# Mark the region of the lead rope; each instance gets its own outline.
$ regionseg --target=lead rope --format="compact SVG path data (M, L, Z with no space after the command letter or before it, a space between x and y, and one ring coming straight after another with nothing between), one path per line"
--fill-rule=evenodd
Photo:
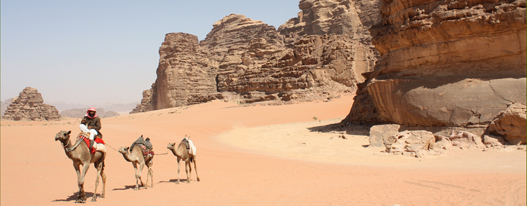
M106 145L117 152L119 152L119 151L107 143L105 143ZM167 155L168 153L167 151L166 153L158 154L153 154L156 155Z
M64 149L68 152L70 152L74 150L81 142L80 139L82 138L78 138L76 144L71 148L67 148L67 146L68 145L69 145L70 142L68 140L68 144L66 145L65 144Z

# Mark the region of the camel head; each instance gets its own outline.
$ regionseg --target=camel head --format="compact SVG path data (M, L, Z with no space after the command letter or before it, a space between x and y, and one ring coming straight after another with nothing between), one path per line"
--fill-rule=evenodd
M65 142L68 140L69 140L71 131L67 131L61 130L63 131L58 132L55 137L55 141L60 141L64 143Z
M175 143L168 143L167 148L168 149L172 150L175 149Z
M129 147L121 146L123 147L120 147L118 151L119 153L124 154L128 153Z

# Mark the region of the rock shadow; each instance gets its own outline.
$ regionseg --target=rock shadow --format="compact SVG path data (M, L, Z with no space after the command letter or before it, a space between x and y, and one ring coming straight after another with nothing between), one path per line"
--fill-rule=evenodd
M318 126L307 128L311 132L332 133L348 134L351 135L369 135L370 128L374 125L344 125L340 123L333 123L335 124L331 124Z

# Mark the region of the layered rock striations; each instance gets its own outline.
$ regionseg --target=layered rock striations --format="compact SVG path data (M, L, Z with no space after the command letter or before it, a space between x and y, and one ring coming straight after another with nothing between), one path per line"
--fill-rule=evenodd
M381 10L382 21L371 29L373 37L372 41L381 56L373 72L367 73L368 80L360 86L350 113L343 123L368 124L388 122L412 126L456 126L487 125L512 104L526 105L526 33L525 0L491 1L468 1L460 0L450 1L396 0L385 0Z
M357 14L356 4L365 9L370 7L355 2L338 0L308 1L301 0L299 6L302 11L298 17L290 20L278 29L262 22L248 18L243 15L231 14L216 22L204 41L198 42L197 37L191 34L179 33L168 33L160 49L160 61L157 71L157 79L151 89L143 91L143 100L132 113L141 112L198 103L228 96L237 96L242 104L270 100L288 101L295 100L324 99L342 92L352 92L357 84L365 80L361 73L371 71L379 55L372 46L368 30L372 23L381 19L372 14L362 15ZM378 7L380 1L371 1ZM369 25L363 25L362 21Z
M45 104L41 94L36 88L26 87L19 95L18 97L13 98L10 104L7 108L2 118L6 120L13 120L17 121L24 120L38 121L49 120L60 120L61 116L59 114L58 110L53 106Z
M215 70L214 63L210 60L206 51L201 50L197 36L184 33L171 33L166 35L165 39L159 51L160 57L159 65L157 69L157 78L152 88L152 98L151 102L153 109L158 109L174 107L196 103L194 99L200 96L204 96L216 91L215 78Z
M379 10L381 1L362 1L340 0L300 0L299 7L301 10L296 18L292 18L278 28L278 31L286 37L286 43L293 43L303 36L308 35L343 34L357 38L365 38L366 41L369 41L370 37L368 30L371 26L379 22L380 20Z

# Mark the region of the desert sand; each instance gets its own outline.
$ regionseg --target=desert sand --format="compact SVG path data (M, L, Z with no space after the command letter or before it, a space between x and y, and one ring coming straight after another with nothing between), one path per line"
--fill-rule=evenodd
M526 205L526 150L495 149L486 151L452 149L439 156L419 158L381 153L382 148L363 147L368 144L368 130L359 128L349 134L338 131L321 131L317 129L339 122L348 113L354 100L350 95L328 102L316 102L277 106L245 106L219 101L198 105L102 119L104 139L108 148L105 171L107 176L106 198L99 198L96 203L89 201L93 195L96 168L90 167L86 176L85 187L88 198L86 205L387 205ZM61 130L71 130L74 135L78 133L79 119L64 119L60 121L41 122L21 121L1 121L1 205L70 205L75 203L77 188L77 178L70 159L66 156L60 142L54 141L55 134ZM134 191L135 180L133 167L115 150L121 146L128 146L141 135L150 137L156 153L154 160L154 187ZM179 142L186 135L190 136L197 148L197 167L201 182L196 182L195 172L189 184L183 169L181 173L182 183L176 185L177 173L176 157L165 148L169 142ZM146 168L143 172L143 181L146 181Z

